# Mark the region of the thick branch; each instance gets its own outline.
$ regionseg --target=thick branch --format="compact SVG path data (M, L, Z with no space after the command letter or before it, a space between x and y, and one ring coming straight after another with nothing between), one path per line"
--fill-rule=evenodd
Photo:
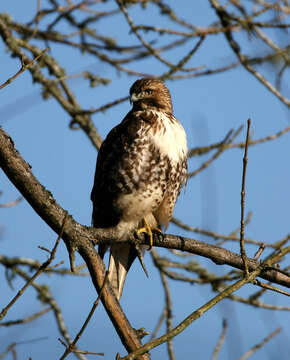
M155 239L153 245L165 248L172 249L176 249L196 254L210 259L214 262L219 265L228 265L238 269L243 270L244 268L242 259L240 255L229 250L188 238L180 237L172 235L166 235L162 241ZM280 272L278 268L267 268L262 271L259 276L270 281L290 288L290 277L285 274ZM250 272L256 270L260 262L248 258L248 267Z

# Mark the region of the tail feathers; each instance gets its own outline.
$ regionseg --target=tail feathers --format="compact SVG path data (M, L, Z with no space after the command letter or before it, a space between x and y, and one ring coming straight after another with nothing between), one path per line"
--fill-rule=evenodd
M129 244L116 244L111 246L109 265L109 279L114 292L119 301L121 297L127 273L136 257L136 253L133 247Z

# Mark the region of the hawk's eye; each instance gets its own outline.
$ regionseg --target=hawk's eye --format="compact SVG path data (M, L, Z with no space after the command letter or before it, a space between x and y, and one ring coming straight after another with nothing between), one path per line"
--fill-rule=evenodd
M153 90L149 89L145 89L145 93L149 95L153 93Z

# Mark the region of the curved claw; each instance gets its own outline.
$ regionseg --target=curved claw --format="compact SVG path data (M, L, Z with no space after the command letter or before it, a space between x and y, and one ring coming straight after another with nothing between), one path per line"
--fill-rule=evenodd
M150 251L153 245L153 232L157 232L159 234L163 235L162 231L158 228L151 228L151 227L146 220L146 218L143 218L144 226L135 231L137 236L142 233L146 233L149 238L149 249Z

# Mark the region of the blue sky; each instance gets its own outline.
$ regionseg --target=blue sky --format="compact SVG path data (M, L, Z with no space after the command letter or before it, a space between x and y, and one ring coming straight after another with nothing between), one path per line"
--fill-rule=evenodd
M42 101L40 87L33 85L29 73L25 72L1 92L0 113L0 124L11 136L24 159L29 162L35 175L44 186L51 191L58 203L70 212L76 220L83 224L90 225L91 209L90 196L97 153L83 132L69 130L69 117L53 99ZM189 148L205 145L221 140L231 127L236 129L250 117L252 121L252 137L259 138L276 132L289 125L289 112L279 100L241 67L224 74L167 83L172 95L175 115L185 127L188 137ZM250 358L254 359L274 359L279 351L279 359L286 359L289 353L289 313L258 309L225 300L188 328L174 340L177 359L193 358L209 359L221 331L222 318L227 317L229 330L219 359L236 359L280 325L284 331ZM246 211L253 211L252 220L246 230L246 236L260 241L271 242L277 241L289 233L290 194L289 137L289 133L274 141L249 148L246 187ZM238 228L240 220L240 198L243 151L236 149L224 153L214 164L189 182L186 192L182 194L176 206L175 215L185 223L226 234ZM12 256L32 257L42 261L47 257L37 246L52 247L56 236L24 200L17 207L0 209L0 253ZM110 86L92 88L80 80L73 80L69 82L81 105L86 108L96 107L128 94L129 88L136 78L117 74L114 69L89 56L84 56L63 46L54 46L51 51L69 75L86 69L113 80ZM151 276L148 281L137 262L129 273L121 303L134 328L144 327L151 332L163 310L164 296L160 286L159 275L152 265L150 256L146 255L145 262ZM72 337L76 334L96 297L95 291L89 278L63 277L48 277L44 275L37 280L40 284L48 282L52 293L62 308L65 322ZM47 339L31 344L19 345L19 358L59 358L64 349L57 340L59 336L53 315L49 313L31 324L10 328L0 328L0 353L12 342L30 340L44 335ZM80 348L105 353L105 359L113 359L117 351L126 354L108 318L100 304L79 344ZM214 296L208 286L191 286L169 281L173 296L175 326L190 313ZM188 66L206 65L213 68L236 59L223 37L213 36ZM181 1L178 13L199 26L206 26L217 18L206 1L197 0L193 2ZM130 103L124 103L104 113L99 113L92 118L101 135L105 137L109 130L121 121L130 108ZM0 12L8 12L17 21L28 21L36 11L36 1L25 2L1 0ZM33 289L29 289L8 314L7 320L21 318L42 309ZM117 16L114 21L102 22L102 31L117 37L126 45L137 43L123 18ZM20 65L18 60L10 58L1 39L0 46L0 84L16 72ZM22 284L22 280L16 279L11 290L6 283L4 269L0 266L1 289L0 306L4 307ZM0 177L1 203L13 200L20 195L1 171ZM153 60L138 63L133 69L158 75L165 69ZM238 39L242 39L243 51L252 51L258 55L265 54L265 46L254 39L248 42L237 34ZM136 23L157 22L160 18L153 9L149 19L142 10L130 12ZM223 273L230 270L227 266L221 267L199 257L193 258L214 273ZM281 295L266 294L262 299L267 303L287 306L287 299ZM211 239L190 234L170 224L168 233L184 235L213 243ZM182 51L169 53L168 58L176 63L193 45L188 43ZM166 359L166 345L152 351L152 359ZM62 243L57 253L57 261L64 260L65 266L69 266L66 250ZM196 169L204 158L189 159L189 169ZM259 289L248 285L237 293L244 296ZM255 254L256 247L247 244L248 256ZM274 80L270 67L263 71L269 79ZM289 97L289 90L284 82L282 92ZM163 18L158 26L171 27ZM238 253L238 245L230 244L229 248ZM242 141L246 134L245 128L237 140Z

